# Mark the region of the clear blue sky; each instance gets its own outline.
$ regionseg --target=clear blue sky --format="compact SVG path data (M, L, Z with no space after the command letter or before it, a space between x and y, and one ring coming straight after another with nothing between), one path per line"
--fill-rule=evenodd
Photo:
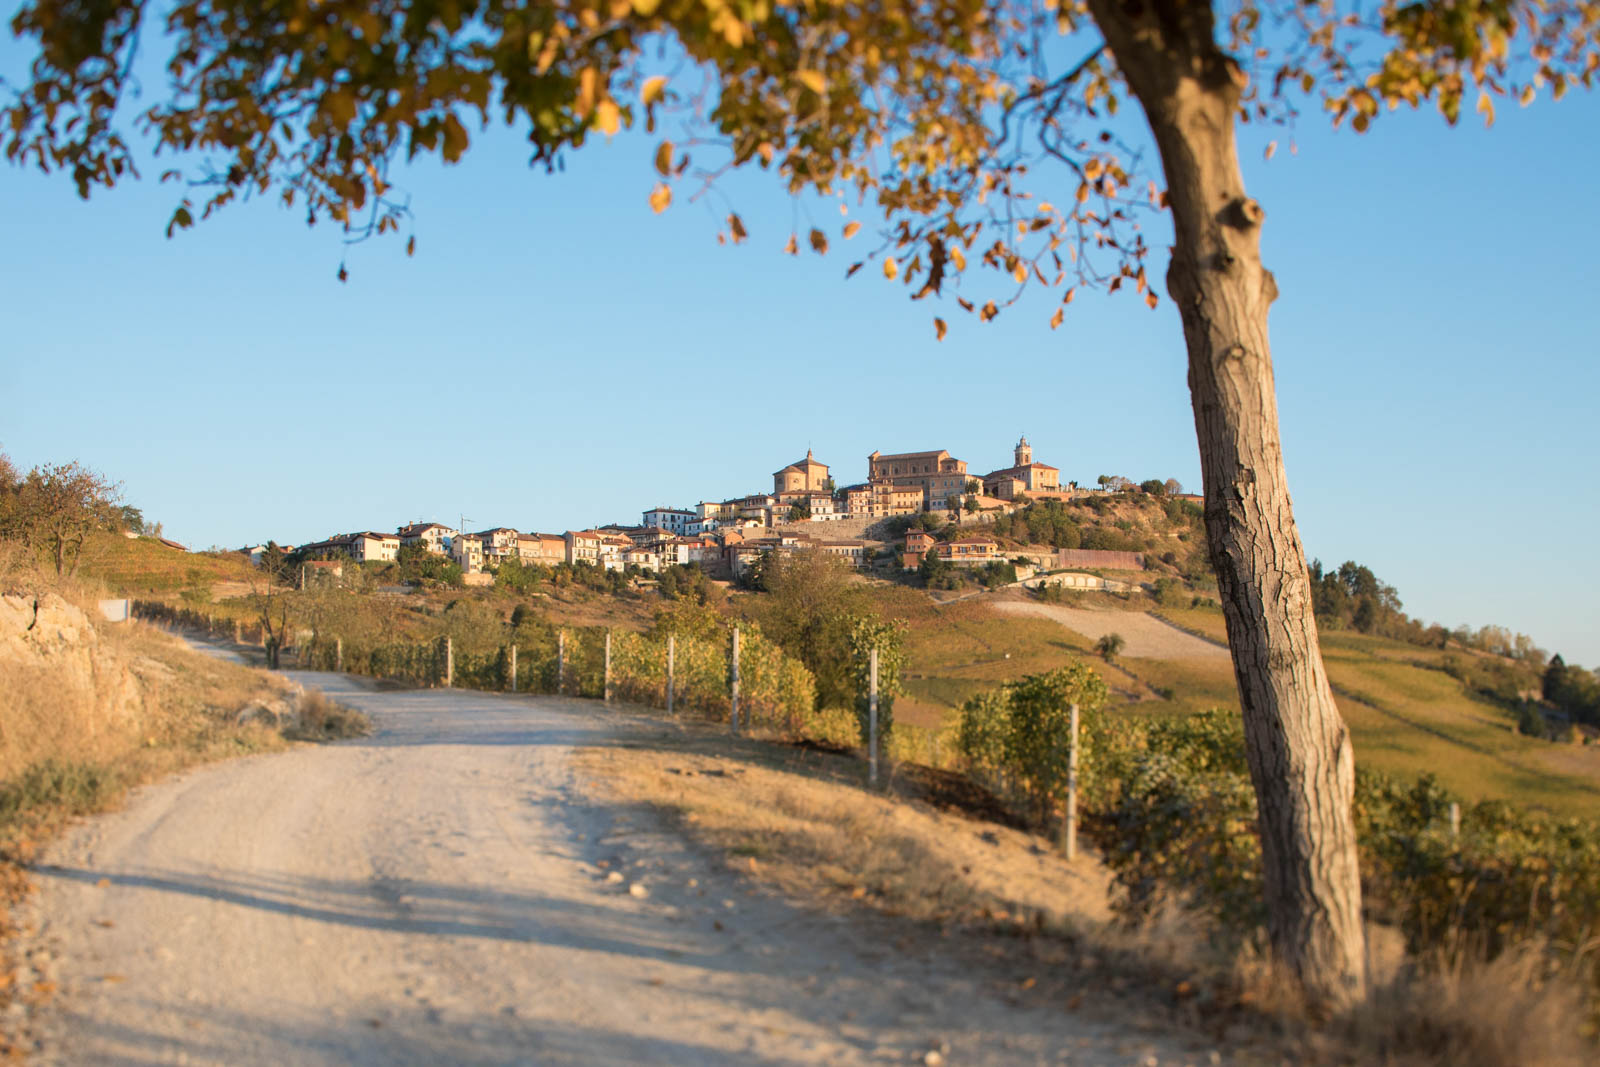
M651 143L628 135L574 154L564 175L529 172L519 139L502 131L479 142L460 166L417 165L402 177L417 211L415 259L394 239L354 248L341 286L339 234L265 202L237 207L170 241L162 236L176 193L147 178L82 203L66 180L0 166L0 446L21 466L76 458L124 482L127 499L192 547L299 541L422 518L559 531L770 487L770 473L813 448L841 479L861 480L868 452L946 448L981 472L1004 465L1020 432L1067 478L1090 482L1102 472L1200 483L1179 322L1167 300L1153 313L1129 298L1081 294L1056 332L1046 322L1055 297L1040 296L984 326L952 304L914 303L873 270L842 279L860 237L822 257L781 255L796 209L764 174L740 176L725 186L753 234L740 248L715 243L722 209L680 202L659 218L648 209ZM1493 131L1469 119L1452 131L1432 114L1386 116L1364 138L1303 119L1297 153L1261 159L1268 132L1246 128L1247 184L1268 211L1263 248L1282 292L1271 321L1289 480L1308 553L1332 564L1354 558L1400 589L1407 611L1431 622L1507 625L1582 664L1600 663L1596 461L1600 456L1600 301L1596 300L1600 97L1577 94L1558 104L1503 108ZM0 75L20 75L24 53L1 39ZM1164 272L1166 235L1156 229L1152 277ZM929 324L936 312L952 323L942 345Z

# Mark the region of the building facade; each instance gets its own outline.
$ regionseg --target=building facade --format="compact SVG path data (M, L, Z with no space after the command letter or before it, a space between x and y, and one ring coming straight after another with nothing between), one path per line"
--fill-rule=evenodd
M419 522L402 526L398 531L398 536L402 545L421 543L431 552L442 555L449 555L457 531L442 524Z
M966 462L952 457L947 450L884 455L876 451L869 456L869 482L887 481L897 486L919 488L922 510L945 510L950 497L959 496L965 492L968 479Z
M774 473L774 495L789 492L824 492L829 490L829 467L814 460L813 452L809 450L804 459L797 461Z

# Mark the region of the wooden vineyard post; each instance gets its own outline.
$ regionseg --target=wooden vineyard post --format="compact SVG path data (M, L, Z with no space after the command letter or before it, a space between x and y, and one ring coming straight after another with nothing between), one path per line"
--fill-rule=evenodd
M336 655L335 670L338 672L343 672L342 637L336 637L335 645Z
M445 688L453 687L453 641L451 637L447 636L446 642Z
M878 649L874 647L869 654L869 787L876 788L878 781L878 680L879 666Z
M668 714L672 716L674 709L675 639L675 635L669 634L667 642L666 691L666 709Z
M510 648L509 657L510 679L510 692L517 693L517 647L514 643Z
M557 668L557 695L564 695L565 663L565 654L566 636L565 629L558 631Z
M611 669L612 645L612 633L608 628L605 634L604 657L603 688L603 701L608 705L612 700Z

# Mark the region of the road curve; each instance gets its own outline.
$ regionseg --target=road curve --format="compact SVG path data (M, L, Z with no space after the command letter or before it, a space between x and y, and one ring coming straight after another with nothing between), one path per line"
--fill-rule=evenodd
M946 1063L1192 1063L1197 1057L1157 1038L1018 999L923 937L910 950L883 942L884 925L817 915L742 884L643 813L590 800L567 758L574 746L601 745L650 729L577 701L449 691L374 692L338 675L296 676L373 715L373 738L206 766L136 792L124 810L84 822L54 844L34 873L38 891L19 916L27 933L12 951L34 960L58 990L21 1023L42 1064L691 1064L919 1062L941 1042Z

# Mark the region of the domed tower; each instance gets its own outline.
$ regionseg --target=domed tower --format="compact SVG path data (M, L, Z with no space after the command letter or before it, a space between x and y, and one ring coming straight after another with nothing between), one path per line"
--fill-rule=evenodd
M1030 465L1033 461L1031 448L1024 434L1020 439L1014 450L1015 467L1022 467Z

